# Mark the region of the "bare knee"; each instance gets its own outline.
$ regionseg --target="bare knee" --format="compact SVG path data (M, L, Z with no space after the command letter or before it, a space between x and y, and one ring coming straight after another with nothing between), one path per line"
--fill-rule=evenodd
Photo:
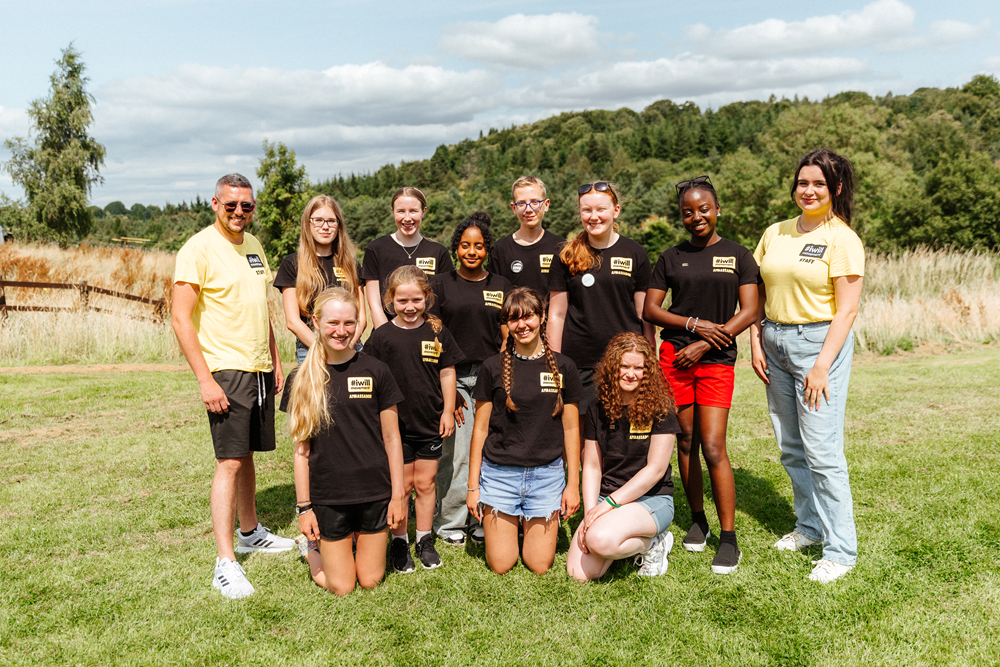
M356 580L352 579L348 581L333 581L332 579L327 581L327 590L332 593L338 596L343 596L348 594L354 590L356 584Z
M436 489L435 479L433 476L425 479L414 479L414 486L418 495L422 496L433 495Z
M725 438L721 439L713 439L702 442L702 451L706 464L709 468L713 468L719 465L725 465L729 461L727 452Z
M513 568L517 561L516 554L513 559L505 557L491 557L487 553L487 563L492 571L497 574L505 574Z
M615 554L620 545L612 537L605 533L591 530L586 534L586 542L588 550L592 553L604 558L608 558Z
M522 556L522 560L525 566L531 571L539 575L545 574L551 567L554 561L554 553L549 557L526 554Z
M587 583L590 579L585 572L581 564L574 565L567 565L567 573L578 583Z
M363 575L359 573L358 578L358 582L362 588L369 590L374 589L381 581L381 577L376 577L372 575Z

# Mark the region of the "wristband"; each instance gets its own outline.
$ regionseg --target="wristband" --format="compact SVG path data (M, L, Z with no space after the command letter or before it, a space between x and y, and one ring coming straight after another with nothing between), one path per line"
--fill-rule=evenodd
M700 318L696 317L695 320L693 327L692 327L691 331L696 333L696 331Z
M618 504L612 499L610 494L604 498L613 508L620 508L621 506L622 505Z
M310 503L303 505L296 505L295 509L298 516L302 516L301 515L313 510L313 505Z
M473 488L467 487L467 491L469 492L478 491L480 487L477 487Z
M685 325L685 330L691 332L692 330L690 327L690 322L691 324L692 317L689 317Z

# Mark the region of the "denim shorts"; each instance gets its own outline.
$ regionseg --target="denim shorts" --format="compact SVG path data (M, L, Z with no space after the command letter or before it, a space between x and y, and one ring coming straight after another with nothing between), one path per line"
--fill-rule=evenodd
M561 509L562 494L567 484L562 457L549 464L535 467L524 467L495 465L483 456L480 478L480 504L490 506L496 511L512 516L523 517L527 520L537 518L549 518Z
M661 534L669 527L673 520L674 514L674 504L672 495L644 495L633 501L642 506L652 517L656 526L657 535ZM598 502L605 502L605 496L600 496Z

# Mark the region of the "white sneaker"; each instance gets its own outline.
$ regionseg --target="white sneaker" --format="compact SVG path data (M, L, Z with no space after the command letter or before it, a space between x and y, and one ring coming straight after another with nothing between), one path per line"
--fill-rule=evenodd
M810 580L825 584L834 582L845 575L853 569L853 566L844 565L825 559L811 561L815 566L808 578Z
M259 523L252 534L245 537L237 530L238 543L235 549L236 553L249 553L253 552L276 553L291 550L297 546L294 540L274 535L265 527Z
M807 538L796 530L785 535L772 545L778 550L797 551L804 549L807 547L818 543L817 541Z
M653 542L648 550L636 556L636 563L640 565L638 573L641 576L658 576L666 573L669 565L667 557L673 546L674 538L671 531L667 530L653 538Z
M212 585L227 599L239 599L254 594L254 588L246 578L244 569L239 563L226 559L217 558Z
M470 535L472 541L480 544L485 542L485 534L484 529L482 525L476 525L473 529Z

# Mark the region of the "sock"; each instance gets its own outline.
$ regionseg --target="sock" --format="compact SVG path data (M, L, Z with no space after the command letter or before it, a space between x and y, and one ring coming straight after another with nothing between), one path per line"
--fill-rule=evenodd
M707 534L709 528L705 512L704 511L696 512L692 511L692 523L697 525L701 528L703 532Z
M244 532L241 527L240 534L244 537L248 537L252 535L257 529L257 526L256 526L247 532Z
M400 536L393 535L393 539L396 540L403 540L404 542L408 544L408 537L407 533L402 535L398 535Z
M737 539L735 531L729 531L722 530L720 533L720 544L725 543L730 543L738 549Z
M431 533L431 531L423 531L417 530L416 533L415 537L417 542L419 542L424 536L432 534Z

